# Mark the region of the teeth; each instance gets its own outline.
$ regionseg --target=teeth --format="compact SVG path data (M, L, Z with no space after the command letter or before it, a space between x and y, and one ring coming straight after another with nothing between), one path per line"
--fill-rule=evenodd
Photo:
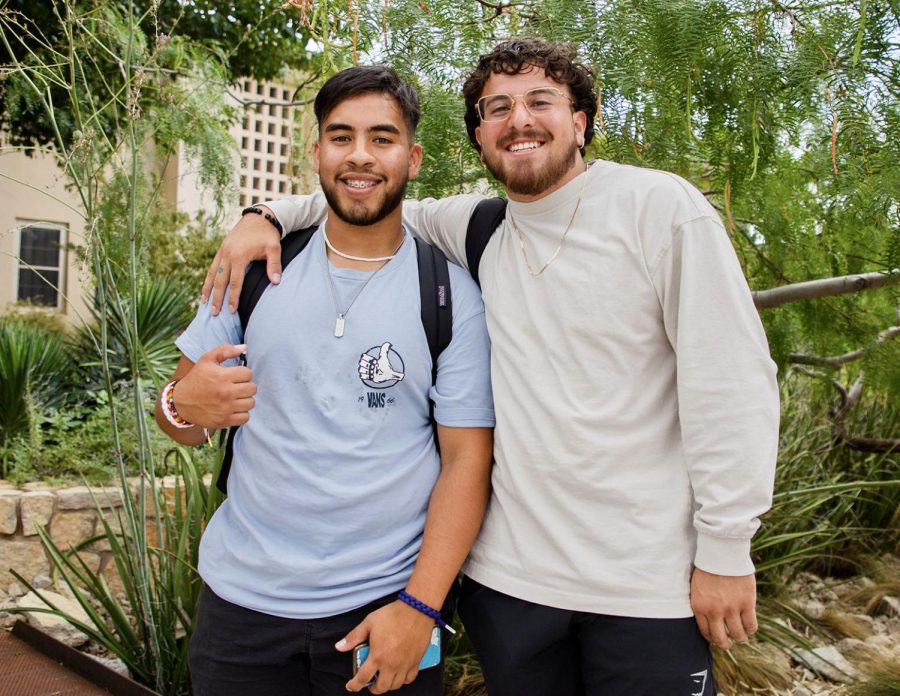
M375 182L371 181L349 180L345 180L345 182L348 186L359 189L368 188L374 186Z
M537 149L542 144L533 140L532 142L518 143L509 146L509 151L514 152Z

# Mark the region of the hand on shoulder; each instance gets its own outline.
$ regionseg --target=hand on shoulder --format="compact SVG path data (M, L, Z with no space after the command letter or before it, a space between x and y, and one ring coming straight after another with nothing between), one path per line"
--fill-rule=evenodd
M242 216L222 242L208 271L201 293L201 303L212 300L212 315L217 315L221 310L226 288L230 288L229 306L232 312L236 311L246 268L252 261L266 259L267 263L267 274L271 282L277 285L280 281L281 267L281 245L279 232L263 215L249 214ZM256 206L270 215L271 211L263 206Z

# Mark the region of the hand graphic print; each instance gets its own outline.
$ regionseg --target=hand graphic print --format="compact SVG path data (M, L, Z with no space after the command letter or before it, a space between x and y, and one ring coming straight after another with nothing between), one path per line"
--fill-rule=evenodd
M391 365L389 355L391 348L391 342L384 342L379 349L379 354L377 358L365 353L361 355L359 363L359 375L361 379L376 384L380 384L389 381L399 381L403 379L405 373L395 371Z

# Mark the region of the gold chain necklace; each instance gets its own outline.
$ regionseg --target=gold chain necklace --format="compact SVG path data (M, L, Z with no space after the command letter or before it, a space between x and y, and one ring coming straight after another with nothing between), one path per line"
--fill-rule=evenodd
M569 232L580 207L588 176L588 169L584 169L584 179L578 197L575 208L556 249L538 271L535 272L529 261L522 234L514 220L511 209L507 216L517 236L522 253L527 269L531 276L537 278L541 277L547 268L553 263L563 250Z

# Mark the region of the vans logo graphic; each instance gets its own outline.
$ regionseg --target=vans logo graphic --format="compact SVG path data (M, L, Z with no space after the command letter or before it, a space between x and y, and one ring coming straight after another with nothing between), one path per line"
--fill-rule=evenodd
M404 378L405 368L402 358L392 347L391 342L386 342L378 346L372 347L361 355L358 366L358 373L361 380L368 387L381 390L392 387Z

